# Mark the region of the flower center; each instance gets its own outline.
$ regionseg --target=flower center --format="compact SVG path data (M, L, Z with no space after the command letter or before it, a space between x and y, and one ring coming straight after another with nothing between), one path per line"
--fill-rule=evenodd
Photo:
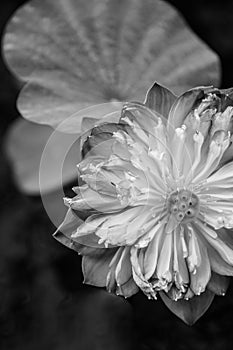
M196 217L199 211L199 200L197 196L189 190L183 189L182 190L178 190L171 193L168 199L167 206L169 212L175 217L178 222L186 222L191 220L195 217Z

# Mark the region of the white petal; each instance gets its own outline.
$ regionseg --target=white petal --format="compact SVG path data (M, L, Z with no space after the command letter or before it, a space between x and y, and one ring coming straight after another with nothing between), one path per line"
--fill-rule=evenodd
M141 251L134 247L132 247L131 250L131 260L132 266L133 278L135 282L139 287L149 298L153 298L156 299L156 293L153 289L151 285L148 281L144 276L140 265L139 262L139 252Z
M209 227L204 225L199 221L195 223L195 227L197 227L197 229L204 237L210 244L220 255L228 264L233 265L233 250L220 239L218 237L216 232Z
M150 230L151 235L153 238L147 247L145 252L144 263L145 278L148 280L154 273L156 268L160 249L161 249L162 237L164 233L164 223L160 223L156 225L155 225L151 231Z
M216 172L212 175L208 177L208 178L204 183L205 187L209 188L211 187L226 188L233 187L233 175L232 177L233 171L233 162L230 162L222 167Z
M210 263L206 247L200 243L199 245L201 257L200 265L196 268L195 274L192 273L190 276L191 282L190 286L193 291L196 295L198 295L203 292L204 292L209 281L211 276L211 272Z
M176 287L180 290L185 290L184 288L188 285L189 281L189 274L187 266L186 259L184 256L183 251L182 242L180 238L180 233L179 229L178 229L173 232L174 239L173 252L173 263L174 279Z
M173 272L172 267L172 262L173 242L173 235L171 232L170 234L166 234L164 235L164 239L159 256L157 265L156 270L156 275L157 275L159 279L163 279L167 281L167 282L171 282L173 275L172 277Z

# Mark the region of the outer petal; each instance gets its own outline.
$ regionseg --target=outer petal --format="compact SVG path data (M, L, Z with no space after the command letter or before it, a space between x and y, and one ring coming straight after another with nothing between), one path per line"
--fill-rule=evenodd
M202 222L196 222L197 227L199 232L203 237L204 243L205 246L209 244L214 248L214 249L228 264L233 265L233 249L228 244L228 242L221 239L220 235L212 229L207 225L206 226L202 224L200 223ZM222 235L224 234L223 232Z
M84 278L84 282L88 284L100 287L105 287L107 284L107 278L109 271L109 266L114 256L117 251L117 247L112 249L103 249L103 251L101 255L95 256L84 256L82 262L82 267Z
M180 300L174 301L167 297L165 293L160 291L160 295L162 299L165 304L174 314L180 318L186 323L189 325L193 325L206 311L208 309L212 302L215 294L208 290L207 290L199 296L195 296L192 298L188 300Z
M191 281L190 286L190 287L195 294L198 295L203 292L204 292L209 281L211 276L211 270L210 263L206 247L201 245L201 242L198 242L201 255L201 260L200 264L201 265L196 268L196 272L195 274L191 273L190 276Z
M229 285L230 280L229 277L223 276L220 275L213 272L212 272L210 281L209 282L207 286L208 289L214 293L218 295L224 296L226 292Z
M75 250L79 253L83 255L89 254L91 255L102 254L104 250L104 245L99 244L98 241L99 240L97 236L93 234L88 234L73 238L72 236L78 229L83 223L83 222L76 213L72 209L68 209L68 210L63 221L60 225L56 231L53 236L60 242L70 248Z
M138 292L138 288L132 278L132 270L130 260L129 251L129 247L123 247L121 248L99 249L96 255L94 251L89 254L84 254L82 265L84 277L84 282L95 286L104 287L106 286L109 291L114 292L118 295L121 295L125 297L129 297Z
M202 242L202 244L207 248L211 269L212 271L220 275L231 276L233 276L233 266L227 262L224 258L211 243L213 241L208 241L200 231L199 238ZM215 234L217 239L216 241L226 245L228 247L228 251L232 246L232 239L230 235L229 236L230 230L221 229L217 230ZM214 238L213 240L214 243Z
M114 99L119 101L132 100L142 101L147 89L153 82L155 78L161 83L179 93L193 86L211 83L217 85L219 81L219 69L218 60L215 54L191 32L175 10L169 5L161 1L151 1L129 0L120 2L99 0L63 0L59 1L45 0L34 0L21 8L9 24L5 38L5 57L12 70L17 74L30 82L21 92L18 105L21 112L25 117L40 123L47 123L56 126L67 117L79 110L88 106L110 101ZM80 120L85 116L81 115ZM76 132L81 131L76 128Z
M107 283L106 283L108 291L116 291L118 294L121 290L121 286L126 284L132 277L132 269L130 259L130 247L122 247L117 250L117 251L109 265L109 271L107 277ZM123 294L123 289L122 292Z
M132 277L131 279L124 284L117 288L117 295L121 295L125 297L126 298L130 297L135 294L139 291L139 288L134 281Z
M207 247L208 251L211 268L214 272L220 275L231 276L233 276L233 266L227 263L220 255L211 245L206 242Z
M162 86L155 82L152 87L148 90L144 104L149 108L154 110L161 115L166 118L167 118L170 110L177 97L177 96L173 94L170 90Z
M68 210L63 221L54 234L55 237L57 235L59 231L61 231L70 239L73 232L75 232L79 226L83 223L83 220L80 219L72 209L68 209Z

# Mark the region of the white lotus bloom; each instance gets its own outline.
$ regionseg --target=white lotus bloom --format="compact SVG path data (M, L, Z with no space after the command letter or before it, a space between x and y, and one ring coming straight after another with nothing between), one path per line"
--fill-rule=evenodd
M231 154L231 123L233 112L232 102L226 91L210 88L198 88L190 90L177 98L168 90L155 84L148 94L145 104L133 103L125 104L118 124L105 124L95 127L83 143L83 160L77 165L84 185L74 188L77 195L72 199L66 198L64 203L70 207L66 219L60 228L70 240L72 246L84 255L83 269L86 282L96 285L104 286L120 295L129 296L135 293L139 287L148 298L156 299L157 292L164 292L163 299L167 296L172 300L190 299L203 293L209 285L216 294L224 294L226 282L217 275L233 275L233 243L231 230L233 226L233 162L229 162ZM88 217L81 224L77 219L84 210ZM93 248L84 250L84 245ZM57 232L58 240L61 235Z

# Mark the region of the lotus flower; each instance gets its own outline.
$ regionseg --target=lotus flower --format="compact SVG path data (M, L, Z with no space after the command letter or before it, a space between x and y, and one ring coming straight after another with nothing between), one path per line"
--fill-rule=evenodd
M162 1L126 1L116 5L116 1L90 1L62 0L58 2L34 0L22 7L9 23L4 40L5 59L13 73L27 82L19 94L18 105L19 111L28 121L18 120L9 133L7 152L12 161L18 185L27 194L43 192L43 196L50 195L46 200L48 215L60 218L61 185L77 178L73 165L79 157L77 138L83 133L81 147L83 158L79 164L79 186L73 189L78 196L64 199L69 208L64 221L54 235L58 240L83 255L83 270L86 283L102 287L106 286L109 291L128 297L142 290L147 297L155 299L158 293L170 309L188 323L193 323L209 306L215 294L224 294L228 283L227 276L232 274L230 231L232 225L229 188L230 183L231 153L230 136L231 124L231 91L222 91L212 88L198 88L183 92L193 86L203 84L219 84L219 58L193 34L174 9ZM167 89L155 84L149 92L144 103L122 103L131 100L142 101L146 90L155 79L183 95L178 98ZM112 122L100 118L114 111ZM71 134L55 134L50 126Z
M65 198L65 204L69 207L65 220L55 234L56 238L83 255L83 270L85 283L101 287L106 286L109 291L127 297L136 293L139 289L150 299L156 299L159 292L165 302L174 312L179 313L200 296L199 317L211 303L214 294L224 294L227 286L227 281L225 277L233 274L233 239L231 230L233 226L233 203L232 199L233 173L231 138L233 107L232 92L209 87L202 87L189 90L178 98L167 89L155 84L148 93L144 104L138 103L125 103L118 123L106 123L93 128L89 136L83 140L82 149L83 159L78 165L81 184L73 189L76 194L73 198ZM87 217L81 221L83 211ZM186 321L192 323L193 319L187 317Z

